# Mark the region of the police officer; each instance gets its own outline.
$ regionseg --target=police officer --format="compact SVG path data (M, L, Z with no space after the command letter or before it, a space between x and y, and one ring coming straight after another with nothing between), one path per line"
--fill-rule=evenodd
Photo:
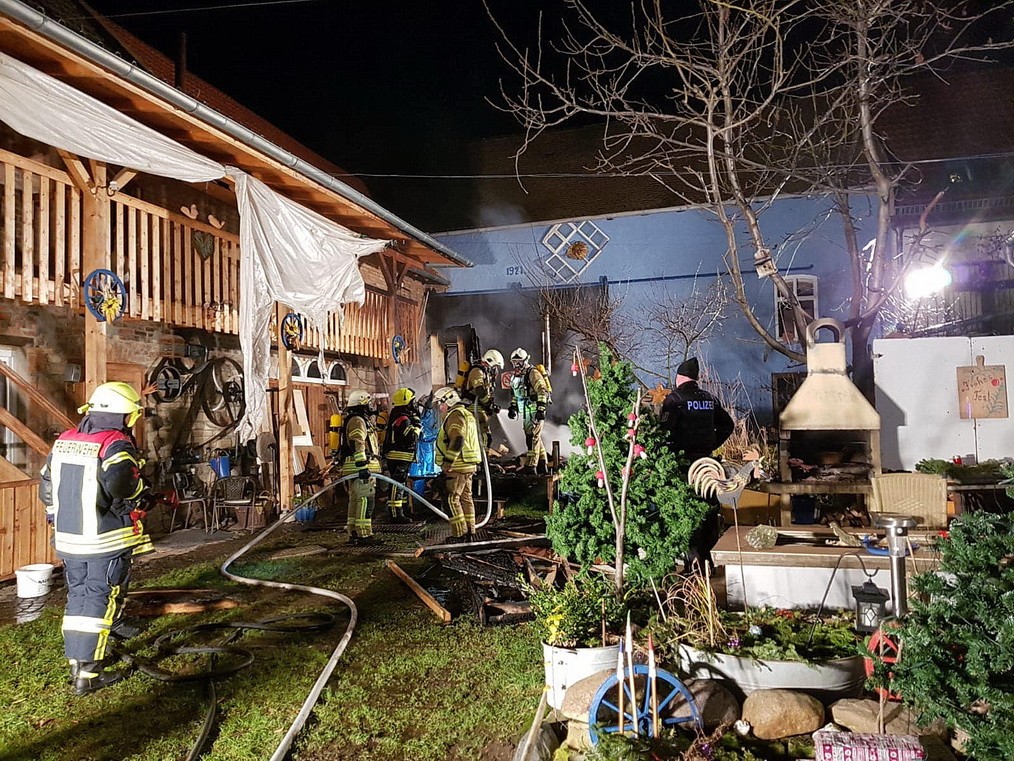
M497 375L504 367L503 354L494 348L484 353L479 363L472 365L464 379L461 396L463 400L475 414L483 445L488 449L491 445L492 437L489 418L498 414L502 408L494 400L494 382Z
M513 371L512 384L512 397L507 415L512 420L520 414L522 419L527 448L524 473L534 476L540 467L548 474L548 456L542 438L542 434L548 406L551 402L552 389L548 378L541 365L533 366L530 361L530 355L525 349L519 347L510 355Z
M382 543L372 532L372 515L375 503L376 480L371 474L380 472L379 449L376 432L371 419L370 401L372 396L366 391L357 390L349 394L341 438L343 456L342 475L358 474L359 478L347 481L348 499L348 511L347 528L351 544L362 546Z
M392 397L393 406L388 417L387 431L382 447L390 477L403 484L407 484L410 467L415 460L416 448L421 430L420 414L415 399L415 392L410 388L399 388ZM394 523L408 523L412 520L405 513L404 507L406 496L403 490L392 484L390 489L388 502L391 518Z
M451 541L473 541L475 526L475 510L472 495L472 479L481 460L479 437L476 420L455 389L446 386L434 394L434 401L445 406L448 410L437 439L437 462L446 477L447 497L452 535Z
M708 457L727 440L734 430L734 421L713 395L699 387L699 361L695 356L678 365L674 390L666 398L662 406L660 418L662 426L668 431L670 448L678 454L682 452L687 466L701 457ZM712 500L713 508L691 538L687 561L690 568L712 562L710 552L721 534L721 517L717 501Z
M144 515L135 502L145 488L140 472L142 462L131 430L143 413L142 397L128 383L112 382L99 385L79 412L86 413L78 427L60 434L41 473L40 500L46 505L47 517L55 525L54 546L63 564L68 595L62 627L66 656L69 661L75 694L83 695L120 681L124 674L103 672L109 636L127 635L129 628L120 620L133 556L154 549L141 521Z

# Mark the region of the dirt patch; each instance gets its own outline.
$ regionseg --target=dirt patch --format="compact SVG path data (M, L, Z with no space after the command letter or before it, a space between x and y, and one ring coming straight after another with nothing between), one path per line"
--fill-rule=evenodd
M496 740L488 744L483 748L479 757L479 761L512 761L517 748L515 743Z

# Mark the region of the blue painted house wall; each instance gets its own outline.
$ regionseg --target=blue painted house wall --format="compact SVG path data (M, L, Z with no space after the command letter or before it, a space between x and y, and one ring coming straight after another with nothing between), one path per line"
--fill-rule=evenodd
M593 284L606 278L611 297L622 299L622 311L635 316L659 287L678 295L692 292L695 277L703 288L716 276L728 279L722 259L726 246L724 231L712 215L700 209L678 209L593 220L610 239L601 252L571 284ZM781 273L817 276L819 317L846 318L852 292L841 223L825 198L790 197L778 200L763 212L761 223ZM550 252L541 242L553 223L538 223L434 235L439 240L475 263L474 268L445 270L452 284L446 296L509 293L514 289L534 290L538 282L545 282L544 263ZM730 300L719 335L693 352L709 363L726 383L740 377L748 389L755 413L765 423L771 415L771 373L802 369L767 347L751 327L737 305ZM753 274L751 247L744 245L741 250L748 298L761 322L774 331L775 305L773 285ZM875 222L872 205L865 199L857 199L855 213L862 243L872 239ZM511 337L485 336L485 344L508 347ZM657 379L642 376L642 380L653 386ZM664 375L664 368L651 368ZM634 357L642 365L645 357Z

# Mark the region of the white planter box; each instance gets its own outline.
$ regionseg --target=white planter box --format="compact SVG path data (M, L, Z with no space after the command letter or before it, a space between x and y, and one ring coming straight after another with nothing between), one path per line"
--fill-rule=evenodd
M811 664L797 661L769 661L731 655L707 653L685 645L680 645L680 673L689 678L702 678L719 680L747 695L757 690L768 689L785 689L801 691L823 700L856 696L861 693L866 678L862 656L856 656Z
M562 708L566 689L571 685L587 677L604 670L616 668L619 650L619 644L602 647L568 648L556 647L543 643L546 684L549 689L548 704L555 708Z

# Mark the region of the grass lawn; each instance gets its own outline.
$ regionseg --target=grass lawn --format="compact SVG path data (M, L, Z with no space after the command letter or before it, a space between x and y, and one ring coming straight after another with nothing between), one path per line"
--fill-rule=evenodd
M304 532L287 527L231 569L241 574L337 589L355 600L360 620L349 646L291 756L295 759L434 760L511 758L511 745L531 721L541 692L543 677L541 647L529 627L481 628L473 618L460 618L446 627L385 567L383 558L344 553L344 534L327 531ZM202 683L169 684L136 672L126 681L83 698L74 697L68 684L60 631L62 600L54 600L39 620L24 625L0 624L0 652L5 654L7 673L0 686L0 759L62 760L108 759L161 761L184 758L198 737L209 703ZM229 582L218 574L217 566L241 544L241 539L136 567L134 587L195 587L223 589L241 603L236 609L205 614L164 616L148 620L145 632L126 646L134 653L150 657L155 636L176 628L218 620L253 621L290 612L313 611L338 612L337 626L322 633L300 634L247 631L237 644L256 652L254 666L218 681L218 718L204 760L267 759L289 725L348 622L347 610L329 608L326 601L309 595L257 589ZM328 553L273 560L267 557L281 549L305 544L327 547ZM416 578L436 562L428 558L400 558L395 561ZM414 546L411 536L399 535L393 540L406 548ZM182 655L163 665L184 667Z

